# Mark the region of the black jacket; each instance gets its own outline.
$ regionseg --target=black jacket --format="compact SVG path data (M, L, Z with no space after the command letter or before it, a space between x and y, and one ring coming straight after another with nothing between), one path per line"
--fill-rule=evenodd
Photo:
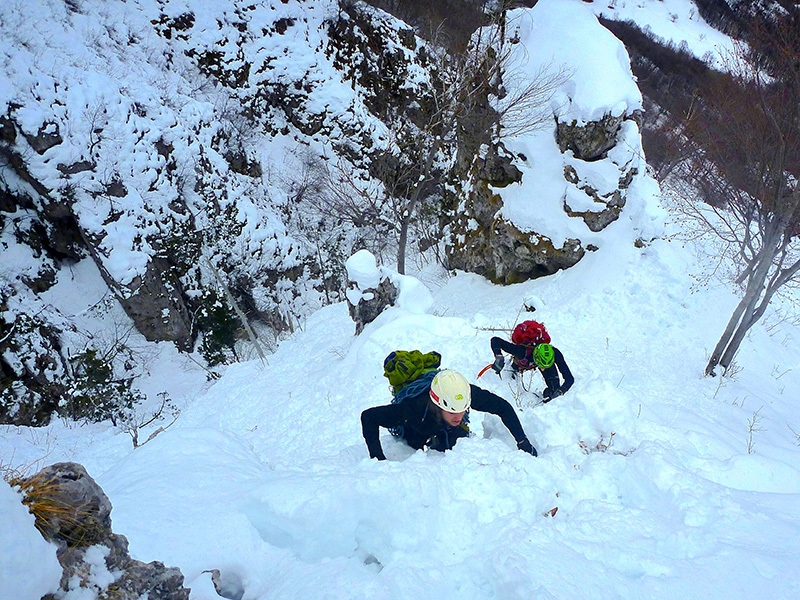
M455 427L450 426L437 418L437 412L430 399L429 390L398 403L375 407L364 410L361 415L362 431L371 458L385 459L379 437L379 427L390 428L402 428L401 437L413 448L420 449L426 446L438 450L446 450L452 448L458 438L468 435L468 430L463 424ZM518 417L510 404L504 398L471 384L471 410L491 413L499 416L518 444L527 439Z
M555 364L541 372L546 384L543 396L548 399L567 392L574 383L574 378L561 351L553 345ZM497 356L503 351L511 355L521 371L536 367L532 355L533 347L515 344L499 337L491 337L490 344L493 353ZM564 382L560 384L559 371Z

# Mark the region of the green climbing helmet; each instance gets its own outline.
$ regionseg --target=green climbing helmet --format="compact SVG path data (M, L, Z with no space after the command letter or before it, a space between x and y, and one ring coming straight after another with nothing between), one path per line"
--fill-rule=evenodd
M552 366L555 361L555 354L552 345L544 343L536 345L533 351L533 359L538 368L543 370Z

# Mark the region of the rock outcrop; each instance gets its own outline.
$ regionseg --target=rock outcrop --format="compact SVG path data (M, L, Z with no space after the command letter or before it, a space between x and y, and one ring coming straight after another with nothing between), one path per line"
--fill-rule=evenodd
M367 324L373 321L389 306L394 306L398 298L399 288L393 283L389 272L384 268L377 266L377 262L374 256L366 250L361 250L348 259L346 266L348 277L346 296L349 314L355 323L355 334L359 335Z
M94 592L98 597L119 600L140 600L145 597L151 600L188 600L190 591L183 586L184 578L179 569L165 566L157 561L146 563L130 558L126 536L113 533L111 527L111 504L107 496L82 465L75 463L58 463L43 469L31 477L14 482L24 495L23 502L35 516L37 528L47 540L57 544L57 556L62 568L61 589L64 593L81 588ZM47 596L42 600L55 600L55 596Z
M481 274L496 283L510 284L549 275L575 265L589 251L596 248L576 238L567 239L559 247L545 234L522 231L512 222L499 216L503 205L502 197L496 190L521 182L523 174L514 164L514 158L500 145L490 146L488 137L483 141L490 147L486 157L478 157L466 166L466 173L458 179L472 181L470 187L460 189L452 202L448 259L451 267ZM556 141L565 158L564 179L589 208L571 206L566 196L563 200L563 210L570 217L580 218L590 232L599 232L618 219L625 205L628 186L638 172L637 157L621 153L625 160L609 157L628 132L624 129L626 121L638 122L638 114L616 117L607 116L598 121L579 125L573 122L567 126L557 122ZM608 189L599 190L589 178L592 172L583 165L603 159L616 166L619 172L618 180Z

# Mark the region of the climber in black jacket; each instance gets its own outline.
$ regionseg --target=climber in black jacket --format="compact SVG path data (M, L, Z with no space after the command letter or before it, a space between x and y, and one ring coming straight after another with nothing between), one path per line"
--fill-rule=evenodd
M541 394L545 403L567 392L574 383L574 378L560 350L548 343L541 343L534 345L527 345L515 344L499 337L491 337L490 345L495 358L492 368L499 376L506 362L501 352L506 352L512 356L512 371L517 373L532 369L540 370L545 381L546 387ZM563 378L563 383L560 382L559 372Z
M512 406L500 396L471 384L458 372L451 370L442 370L437 373L429 386L415 395L405 398L402 402L366 409L361 413L362 431L371 458L385 460L379 436L379 427L395 430L412 448L419 449L426 447L435 450L443 451L453 448L458 438L467 436L470 432L464 421L465 414L470 409L498 415L516 441L519 449L536 456L537 452L528 439Z

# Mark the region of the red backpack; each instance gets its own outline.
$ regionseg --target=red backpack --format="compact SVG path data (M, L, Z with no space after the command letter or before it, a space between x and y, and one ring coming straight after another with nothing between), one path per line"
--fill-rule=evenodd
M550 343L551 339L543 324L533 320L528 320L520 323L514 328L511 338L512 343L527 346L531 346L542 343Z

